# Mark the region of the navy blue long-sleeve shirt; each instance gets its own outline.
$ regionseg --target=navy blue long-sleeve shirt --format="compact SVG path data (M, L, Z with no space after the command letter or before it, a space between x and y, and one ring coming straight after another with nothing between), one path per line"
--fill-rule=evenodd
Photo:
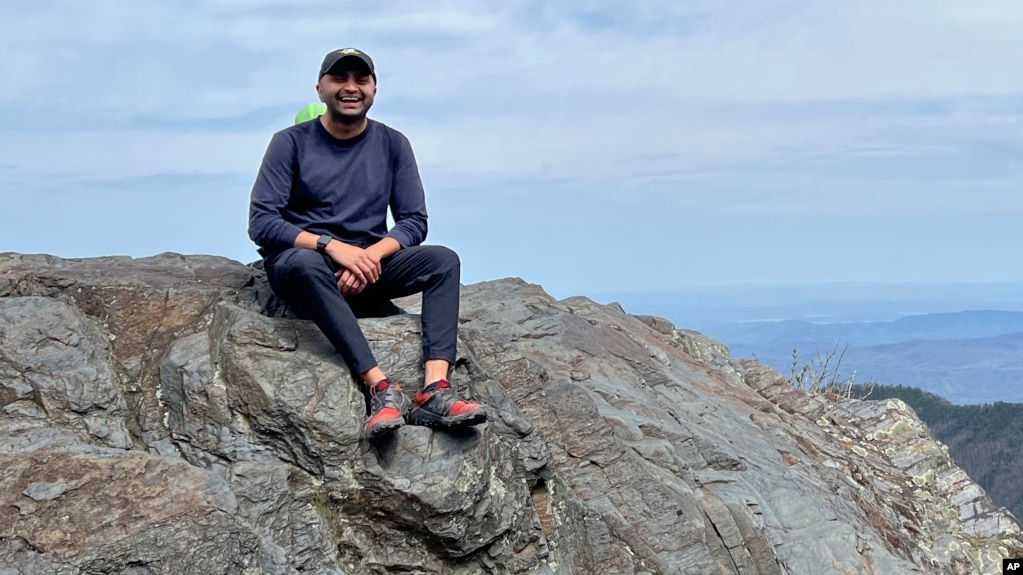
M428 230L424 190L411 145L403 134L377 121L369 120L366 130L354 138L341 141L329 134L317 118L280 130L271 138L252 190L249 220L249 236L257 245L261 256L266 257L292 247L300 231L329 235L343 242L365 248L385 237L393 237L403 248L418 245L425 240ZM396 224L387 231L387 211L389 207Z

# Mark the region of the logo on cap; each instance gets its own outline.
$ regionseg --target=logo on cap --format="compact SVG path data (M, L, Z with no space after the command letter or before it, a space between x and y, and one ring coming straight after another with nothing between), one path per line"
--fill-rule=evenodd
M346 48L338 51L339 54L346 55L357 55L362 53L359 50L351 48Z

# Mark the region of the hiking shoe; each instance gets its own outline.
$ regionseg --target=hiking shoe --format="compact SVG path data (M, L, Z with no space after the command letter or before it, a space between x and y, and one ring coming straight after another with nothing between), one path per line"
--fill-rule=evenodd
M465 427L485 422L488 416L482 404L461 399L451 387L448 381L442 379L418 390L415 399L413 408L409 416L409 423L438 428L450 428Z
M365 426L365 434L371 438L396 429L405 424L405 417L410 407L409 401L402 392L401 387L385 379L372 387L370 391L370 402L371 412L370 417Z

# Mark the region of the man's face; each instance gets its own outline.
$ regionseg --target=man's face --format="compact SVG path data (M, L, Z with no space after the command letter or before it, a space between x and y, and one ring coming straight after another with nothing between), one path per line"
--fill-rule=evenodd
M376 92L376 83L367 68L350 65L346 66L342 61L321 78L317 85L317 91L321 100L325 103L333 119L345 123L361 121L367 114L373 103Z

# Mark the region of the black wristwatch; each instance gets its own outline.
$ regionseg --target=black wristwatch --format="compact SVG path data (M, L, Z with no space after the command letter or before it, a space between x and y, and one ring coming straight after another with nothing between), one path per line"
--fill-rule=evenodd
M316 250L321 253L326 253L326 248L329 243L333 238L329 235L323 234L318 238L316 246Z

